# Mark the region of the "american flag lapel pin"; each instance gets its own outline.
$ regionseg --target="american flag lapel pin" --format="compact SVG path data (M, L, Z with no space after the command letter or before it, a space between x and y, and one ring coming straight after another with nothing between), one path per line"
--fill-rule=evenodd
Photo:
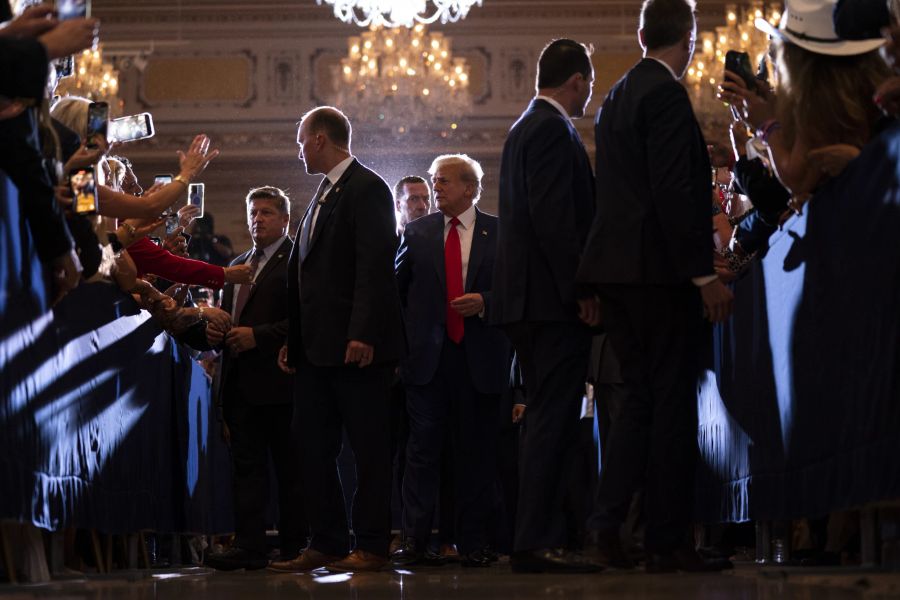
M482 232L481 232L483 236L487 236L488 234L487 230L482 230Z

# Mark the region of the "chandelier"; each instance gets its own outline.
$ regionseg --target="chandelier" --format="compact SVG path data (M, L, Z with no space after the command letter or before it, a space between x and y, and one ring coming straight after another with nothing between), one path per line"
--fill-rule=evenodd
M725 25L699 34L697 47L692 61L687 70L685 81L692 96L695 111L707 121L726 121L729 115L723 108L722 102L716 98L716 87L724 77L725 54L730 50L747 52L754 69L762 62L769 48L768 36L754 26L754 20L761 17L776 25L781 17L781 3L770 3L767 8L762 1L756 0L740 8L735 4L727 4L725 8Z
M118 71L114 69L112 64L103 60L102 48L99 44L94 50L87 49L74 57L74 67L72 75L60 80L56 89L56 93L61 96L71 95L84 97L96 102L108 102L111 116L119 116L124 103L118 98Z
M415 23L430 24L440 20L441 23L455 22L466 17L473 5L481 6L483 0L317 0L317 4L333 5L334 16L346 23L366 27L372 26L394 28L402 26L409 28Z
M423 24L418 24L411 28L386 29L382 27L373 26L361 35L348 37L348 56L341 60L340 70L336 75L336 105L355 119L378 127L387 128L399 135L407 134L411 128L439 129L443 138L458 127L457 120L471 111L472 105L469 89L469 67L464 59L451 56L451 39L438 32L429 33Z

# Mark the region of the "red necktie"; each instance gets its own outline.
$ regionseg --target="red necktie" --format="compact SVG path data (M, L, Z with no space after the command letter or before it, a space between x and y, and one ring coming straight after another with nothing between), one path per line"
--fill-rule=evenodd
M248 299L253 286L253 282L248 284L242 284L239 291L234 305L233 314L233 322L235 325L239 324L239 320L244 307ZM248 264L251 266L251 278L255 275L261 260L265 252L261 249L255 249Z
M464 294L462 273L461 246L457 227L461 222L455 217L450 220L451 225L446 239L444 248L447 298L447 334L452 341L458 344L462 341L464 333L464 318L450 306L450 301Z

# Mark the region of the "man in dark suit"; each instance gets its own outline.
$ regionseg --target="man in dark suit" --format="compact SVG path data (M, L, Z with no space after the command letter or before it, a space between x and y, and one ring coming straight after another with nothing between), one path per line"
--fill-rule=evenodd
M410 352L401 365L401 377L406 387L410 429L406 469L403 481L403 543L393 555L394 564L409 565L421 561L432 526L441 475L441 455L446 447L444 434L449 434L452 457L457 539L463 566L490 566L494 556L488 550L488 520L492 510L496 463L497 414L500 395L507 384L509 351L504 333L486 325L496 248L497 218L479 211L474 204L480 196L483 172L478 162L465 155L441 155L433 161L430 170L438 212L407 223L395 265Z
M225 284L221 308L232 315L233 328L226 332L216 329L211 322L207 327L207 338L212 346L225 343L217 376L217 399L222 409L224 436L230 446L233 468L233 498L236 536L234 546L226 552L210 555L205 564L223 570L262 568L266 567L266 512L269 488L269 455L274 465L278 483L279 529L281 557L294 558L306 544L307 529L300 492L299 461L291 435L293 377L277 368L277 356L287 331L287 266L292 242L287 235L290 203L283 191L272 186L252 189L246 196L248 224L254 247L235 259L231 265L249 265L254 273L253 284Z
M543 51L538 63L537 96L509 132L503 151L500 176L499 227L496 265L494 270L492 322L504 328L513 344L523 373L527 397L526 434L520 457L521 474L512 565L518 571L586 572L597 568L576 555L559 550L566 542L565 516L562 500L566 479L563 471L576 441L591 339L588 325L596 324L599 306L591 295L582 298L576 291L575 275L594 210L594 181L587 153L570 119L582 116L590 99L594 75L588 47L572 40L562 39L551 42Z
M703 309L712 321L724 320L730 314L732 295L713 273L710 219L711 171L706 145L685 90L679 81L692 57L696 30L693 0L645 0L642 10L639 37L646 56L611 89L596 120L598 210L577 278L600 293L603 324L620 365L626 395L612 418L609 438L606 442L597 505L590 525L600 533L601 553L614 565L622 558L617 532L627 512L635 488L644 483L648 570L705 570L711 566L701 561L688 542L696 452L698 356L704 334Z
M335 108L321 107L308 112L301 121L297 139L308 174L325 174L315 198L307 208L291 253L288 285L290 320L287 341L278 358L283 369L297 372L293 428L302 448L305 502L312 535L309 547L297 560L273 563L272 570L295 572L324 567L349 571L378 570L387 564L390 529L391 455L389 389L396 364L405 350L399 302L392 264L397 247L394 205L391 191L384 181L350 155L351 125L345 116ZM353 504L352 524L356 547L350 552L349 525L336 463L342 444L342 427L346 432L356 460L358 485Z

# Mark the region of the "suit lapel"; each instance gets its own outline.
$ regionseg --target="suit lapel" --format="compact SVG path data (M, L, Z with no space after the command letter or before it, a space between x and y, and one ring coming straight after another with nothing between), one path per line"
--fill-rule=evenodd
M256 275L253 286L251 287L244 310L248 306L260 284L270 272L280 264L290 252L290 240L288 237L279 247L273 256L269 258L261 271Z
M484 225L483 213L476 208L476 218L473 225L472 238L464 290L467 293L471 290L473 282L483 260L487 245L490 241L490 236L488 230Z
M432 254L434 261L434 267L442 289L446 291L446 273L444 247L444 234L445 224L443 214L439 213L435 213L440 218L435 218L429 237L433 248Z
M325 202L321 207L315 224L315 228L311 233L309 245L309 252L311 253L313 247L320 236L327 222L341 198L343 194L346 182L352 174L359 162L354 159L340 178L328 193Z

